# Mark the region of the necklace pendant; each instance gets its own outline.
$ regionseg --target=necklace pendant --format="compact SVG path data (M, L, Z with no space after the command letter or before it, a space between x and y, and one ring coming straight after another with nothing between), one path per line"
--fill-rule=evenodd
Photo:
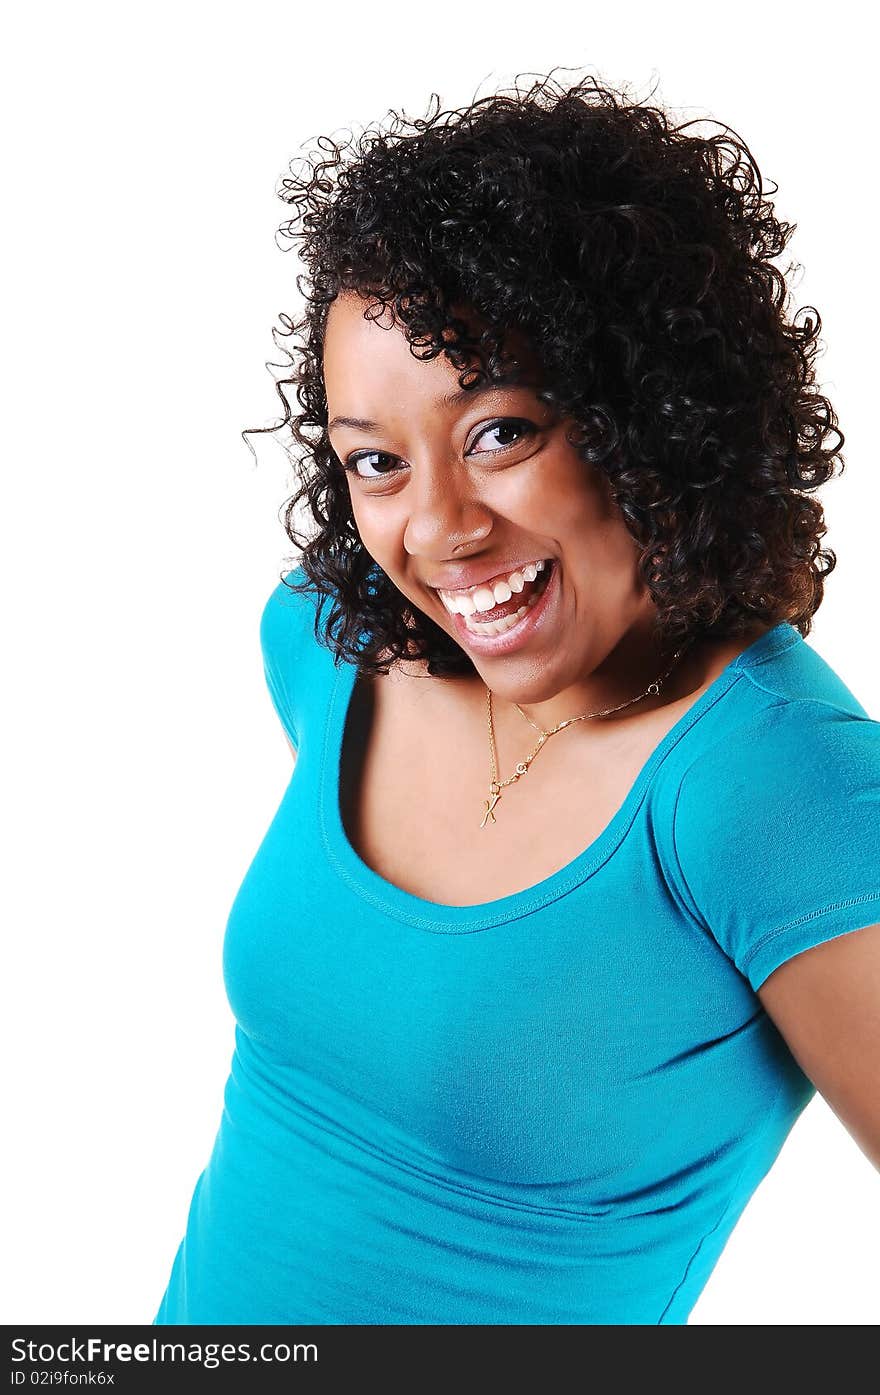
M496 822L494 810L501 797L500 787L493 784L490 789L490 796L485 802L485 812L480 827L481 829L487 825L487 821L491 818L492 822Z

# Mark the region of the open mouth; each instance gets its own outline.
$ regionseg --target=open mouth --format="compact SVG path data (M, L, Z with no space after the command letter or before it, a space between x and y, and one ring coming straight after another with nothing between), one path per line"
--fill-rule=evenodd
M487 588L477 588L471 593L440 593L444 606L470 634L487 637L498 636L514 628L537 602L545 590L554 566L553 559L544 559L530 564L495 587L494 593Z

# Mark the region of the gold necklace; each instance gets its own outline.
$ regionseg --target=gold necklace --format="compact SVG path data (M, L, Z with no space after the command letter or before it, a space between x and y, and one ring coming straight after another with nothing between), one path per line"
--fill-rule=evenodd
M485 803L485 810L480 828L487 826L488 821L496 822L494 811L501 798L503 789L521 779L528 771L533 761L548 739L573 723L592 718L606 716L623 709L649 695L659 695L661 685L687 647L687 644L674 653L671 665L659 678L655 679L643 693L615 707L598 712L581 714L564 720L549 730L542 730L517 703L512 704L539 734L538 742L526 758L517 764L513 774L505 780L498 780L496 747L492 711L492 693L487 684L487 710L490 756L490 773L489 796Z

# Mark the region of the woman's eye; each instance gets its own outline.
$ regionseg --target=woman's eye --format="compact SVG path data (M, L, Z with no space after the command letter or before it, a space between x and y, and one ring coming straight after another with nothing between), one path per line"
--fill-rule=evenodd
M363 479L372 480L378 479L393 473L395 457L380 451L364 452L358 456L351 456L345 462L345 469ZM390 467L373 466L371 461L378 460L392 462ZM368 470L362 470L361 466L367 466Z
M494 450L504 449L517 444L537 430L534 424L524 419L503 419L495 422L484 428L476 438L475 443L486 438L494 438L495 443ZM482 449L475 453L485 453ZM490 453L494 447L490 447Z

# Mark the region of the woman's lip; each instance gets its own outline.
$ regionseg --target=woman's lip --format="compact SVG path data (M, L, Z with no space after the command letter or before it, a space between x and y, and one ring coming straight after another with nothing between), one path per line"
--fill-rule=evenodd
M447 612L454 625L459 643L466 649L487 656L503 656L528 643L532 637L544 624L550 607L556 599L559 587L559 563L555 559L551 566L548 580L538 599L514 627L498 635L477 635L467 629L462 614Z

